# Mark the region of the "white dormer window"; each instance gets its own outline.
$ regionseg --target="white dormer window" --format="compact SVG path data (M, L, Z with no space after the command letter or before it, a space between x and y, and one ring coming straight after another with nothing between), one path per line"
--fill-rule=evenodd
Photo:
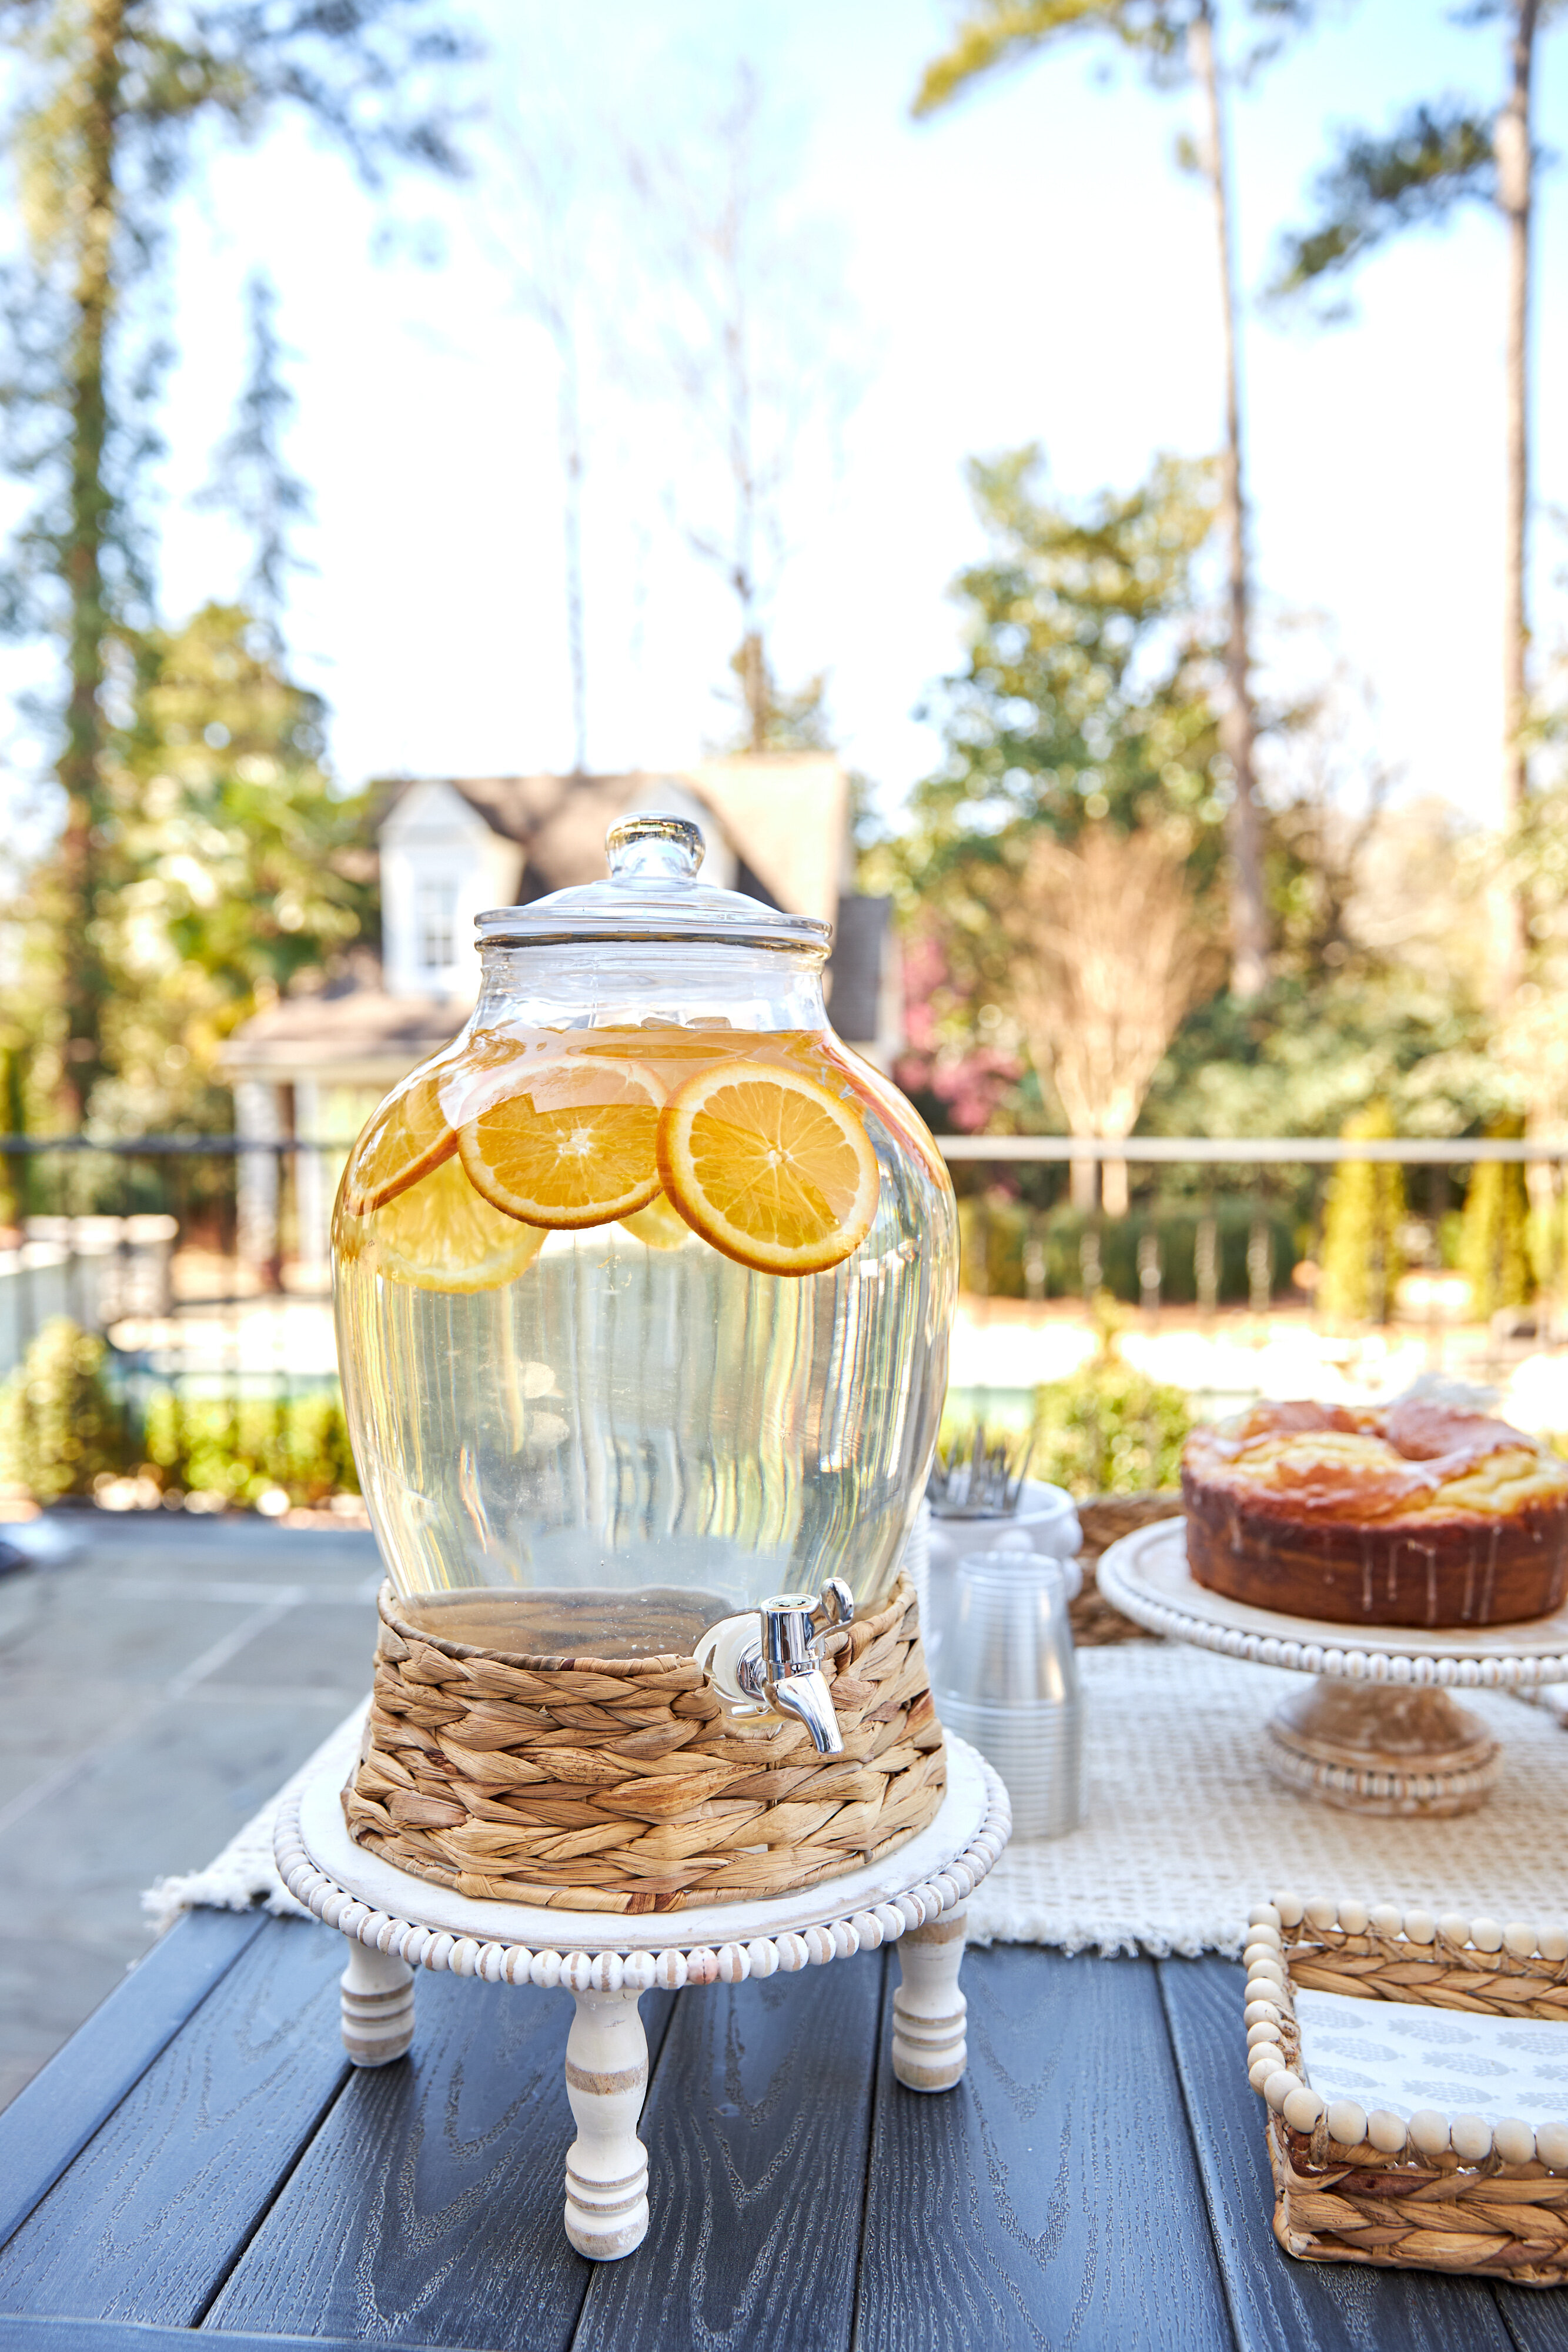
M417 877L415 898L417 951L421 971L432 982L444 981L453 973L456 963L456 923L458 884L455 877L424 876Z
M473 1001L481 971L474 940L474 919L481 909L513 902L520 876L523 852L517 844L497 834L480 813L444 781L431 780L408 785L380 831L384 982L392 995L435 996L457 1002Z

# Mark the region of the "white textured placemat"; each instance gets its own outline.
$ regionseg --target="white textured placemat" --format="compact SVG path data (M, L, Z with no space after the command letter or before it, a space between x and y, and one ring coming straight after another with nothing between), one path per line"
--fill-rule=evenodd
M1072 1951L1180 1953L1239 1950L1249 1907L1283 1886L1311 1895L1345 1896L1542 1924L1568 1919L1568 1740L1556 1712L1490 1692L1463 1694L1504 1743L1505 1766L1499 1787L1480 1811L1448 1822L1390 1822L1339 1812L1279 1787L1264 1769L1263 1721L1301 1675L1225 1659L1178 1644L1145 1643L1080 1653L1087 1743L1088 1811L1084 1827L1058 1842L1011 1844L969 1905L971 1940L1039 1942ZM363 1709L359 1707L204 1870L160 1881L142 1902L160 1927L189 1906L244 1908L261 1897L275 1913L299 1913L272 1866L272 1827L280 1801L329 1764L346 1779L358 1744Z
M1505 1745L1500 1783L1479 1811L1450 1821L1403 1822L1341 1812L1273 1783L1264 1767L1263 1722L1282 1696L1302 1687L1302 1676L1162 1642L1082 1652L1089 1804L1083 1827L1058 1842L1010 1845L970 1904L970 1940L1031 1941L1079 1950L1193 1954L1239 1951L1249 1907L1279 1889L1542 1923L1568 1919L1568 1741L1554 1712L1495 1693L1466 1691L1462 1696Z

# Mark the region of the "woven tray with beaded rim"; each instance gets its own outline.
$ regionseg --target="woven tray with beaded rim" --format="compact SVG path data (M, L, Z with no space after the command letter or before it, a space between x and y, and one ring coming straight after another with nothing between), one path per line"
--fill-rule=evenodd
M1568 2020L1568 1932L1352 1904L1309 1902L1284 1894L1252 1910L1245 1955L1249 2078L1267 2103L1269 2144L1276 2189L1275 2236L1298 2259L1479 2274L1540 2288L1568 2284L1568 2126L1418 2112L1406 2122L1387 2110L1367 2114L1353 2100L1324 2101L1304 2078L1293 1988L1503 2016Z
M922 1830L937 1811L946 1785L941 1732L930 1694L914 1591L903 1577L881 1609L826 1635L823 1664L844 1744L841 1756L819 1757L804 1727L772 1717L732 1717L690 1654L629 1660L525 1656L440 1639L402 1621L390 1585L382 1587L373 1696L360 1759L342 1798L353 1840L402 1870L470 1897L623 1914L675 1911L693 1902L779 1895L878 1860Z

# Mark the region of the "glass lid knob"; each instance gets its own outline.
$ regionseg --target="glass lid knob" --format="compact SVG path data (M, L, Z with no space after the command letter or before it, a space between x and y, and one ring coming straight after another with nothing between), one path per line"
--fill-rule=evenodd
M641 812L619 820L607 830L606 849L611 877L619 882L687 884L694 879L706 854L704 836L697 824L670 813Z

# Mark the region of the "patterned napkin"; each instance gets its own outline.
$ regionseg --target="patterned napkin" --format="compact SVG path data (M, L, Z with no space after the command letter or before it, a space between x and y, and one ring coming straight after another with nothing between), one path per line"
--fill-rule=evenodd
M1531 2126L1568 2122L1568 2021L1499 2018L1298 1989L1293 1995L1307 2080L1324 2099L1351 2098L1369 2112L1383 2108L1406 2120L1418 2109L1479 2116L1490 2125L1514 2117Z

